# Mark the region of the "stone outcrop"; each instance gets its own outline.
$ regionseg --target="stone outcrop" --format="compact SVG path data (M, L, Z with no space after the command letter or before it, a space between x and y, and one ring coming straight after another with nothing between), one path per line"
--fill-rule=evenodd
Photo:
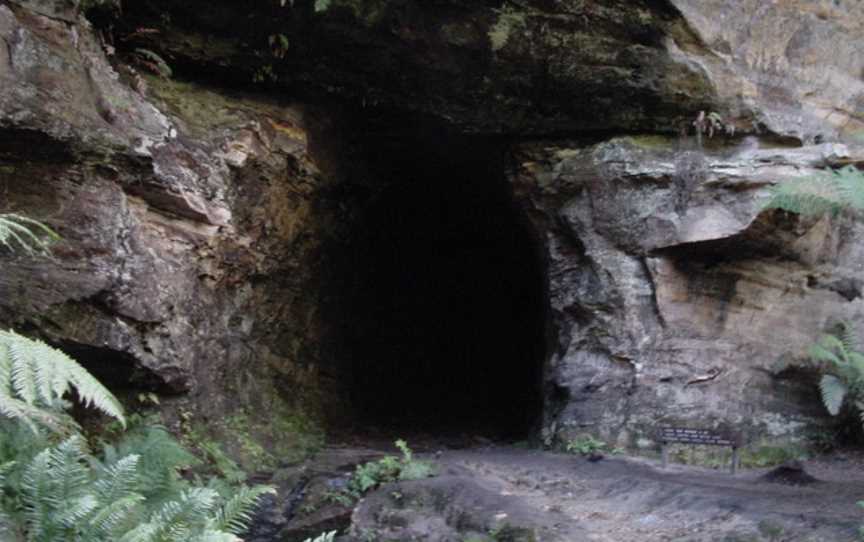
M862 227L847 217L800 219L762 209L769 186L843 164L861 164L864 45L859 38L864 15L859 4L830 2L613 1L600 3L554 0L511 2L473 0L284 2L174 1L105 2L84 14L78 1L0 0L0 209L28 214L52 224L64 238L51 261L34 261L4 253L0 287L0 320L65 348L117 386L179 394L193 408L213 417L242 404L269 409L281 391L315 410L340 404L348 385L337 327L345 325L333 269L340 266L344 240L382 183L370 177L358 147L369 142L345 117L370 113L423 119L491 140L506 135L515 200L529 219L547 263L552 352L545 364L544 428L549 439L591 430L628 444L640 445L658 423L735 423L755 435L779 439L799 434L821 415L807 370L799 368L804 347L836 320L861 320L861 249L854 240ZM715 113L726 134L694 135L700 112ZM176 79L144 75L158 59L171 66ZM377 153L399 152L399 141Z
M271 87L316 97L324 95L355 100L364 105L424 112L471 132L512 134L521 137L579 131L676 131L701 109L721 112L741 132L767 131L808 141L859 136L862 130L862 44L859 38L864 14L858 3L806 0L779 3L672 0L667 2L625 1L597 3L562 0L492 1L445 0L440 2L331 0L326 9L315 11L316 3L297 0L291 8L265 2L253 10L223 2L152 0L126 6L127 44L159 50L188 69L246 84L257 74ZM142 26L159 32L140 32Z
M862 77L864 46L859 38L864 24L864 7L860 3L800 0L789 2L766 2L751 0L731 3L720 0L672 0L698 39L697 43L676 42L684 54L674 57L688 63L694 63L705 70L716 93L735 109L751 111L769 131L810 142L845 137L860 140L864 122L862 115L864 84Z
M198 85L151 79L147 89L136 89L118 74L89 24L70 9L62 16L41 8L61 3L0 5L0 145L2 208L45 221L63 236L49 261L5 254L0 283L2 320L63 347L117 388L151 389L169 395L184 393L190 408L211 416L259 407L279 412L277 388L291 389L293 400L315 392L319 340L323 333L318 292L309 286L321 279L322 246L337 227L320 234L317 229L333 219L335 206L320 201L327 183L310 155L309 116L300 108L255 95L215 93Z
M628 137L579 148L530 144L519 149L520 167L513 180L537 229L546 233L550 298L558 339L549 381L561 399L558 408L549 411L550 430L567 439L586 431L599 432L632 446L652 434L658 423L686 425L734 424L754 439L790 437L822 416L814 400L813 369L806 364L806 348L834 323L860 318L860 270L864 255L854 241L862 227L849 217L799 218L764 209L770 185L819 173L817 166L851 156L845 145L827 145L791 149L758 148L758 141L725 146L721 152L687 150L687 140Z

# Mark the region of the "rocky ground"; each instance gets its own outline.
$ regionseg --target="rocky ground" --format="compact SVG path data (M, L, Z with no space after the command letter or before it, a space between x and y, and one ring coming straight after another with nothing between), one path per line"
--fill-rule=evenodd
M294 520L254 540L301 540L319 530L350 527L344 540L512 541L683 542L726 542L763 541L841 542L857 540L856 531L864 516L855 503L864 497L864 472L856 455L841 454L802 463L816 481L797 485L798 477L771 477L768 469L747 469L733 477L724 471L674 464L663 471L656 460L610 455L596 461L579 456L508 446L489 445L456 450L445 450L427 454L438 465L439 476L424 480L390 484L366 496L352 510L326 500L343 483L352 462L376 456L371 449L333 448L320 453L315 466L304 467L305 477L290 506Z

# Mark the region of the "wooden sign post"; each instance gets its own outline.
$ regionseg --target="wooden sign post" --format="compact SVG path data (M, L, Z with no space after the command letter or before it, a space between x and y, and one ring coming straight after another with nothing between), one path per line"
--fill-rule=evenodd
M658 439L661 444L661 453L662 467L667 468L669 458L668 445L675 443L720 446L732 447L731 474L735 475L740 465L740 449L744 443L740 435L731 434L727 432L703 429L680 428L674 427L662 427L658 433Z

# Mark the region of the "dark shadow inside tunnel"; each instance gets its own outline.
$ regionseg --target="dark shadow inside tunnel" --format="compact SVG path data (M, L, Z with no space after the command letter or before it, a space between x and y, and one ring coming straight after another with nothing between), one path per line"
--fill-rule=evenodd
M518 439L528 436L538 420L542 403L541 391L542 369L545 352L545 278L539 245L514 203L504 172L507 159L503 143L452 133L438 126L415 122L411 132L389 130L389 126L365 126L364 161L379 187L374 193L353 228L350 263L344 267L350 282L345 337L351 363L349 371L352 408L366 424L401 430L451 434L468 432L498 438Z

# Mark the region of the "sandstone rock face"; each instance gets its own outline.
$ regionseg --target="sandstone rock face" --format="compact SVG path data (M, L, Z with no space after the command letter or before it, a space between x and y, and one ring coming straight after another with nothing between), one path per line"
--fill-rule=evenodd
M845 217L804 220L762 210L768 187L840 164L862 164L862 7L848 2L615 1L599 3L553 0L333 1L322 11L312 1L243 3L210 0L129 2L120 18L96 10L89 15L102 26L94 30L75 1L5 0L0 9L0 210L25 213L50 223L65 237L50 263L4 253L0 287L0 321L61 345L116 385L181 394L192 407L215 416L239 404L269 408L278 388L316 409L341 403L350 355L338 339L344 316L333 269L340 266L344 240L382 183L369 175L357 150L365 134L341 119L345 111L422 118L509 146L514 165L509 174L517 206L527 215L547 265L552 352L546 361L545 429L550 439L588 430L637 446L661 423L736 424L757 437L797 436L821 415L808 371L796 368L806 346L835 321L861 321L862 250L855 240L862 226ZM137 61L141 73L154 53L172 65L176 79L143 77L125 64ZM700 112L715 113L732 135L693 135ZM371 152L383 163L400 150L400 142Z
M767 2L753 0L731 3L720 0L672 0L699 38L699 45L683 46L683 61L696 63L706 70L716 91L733 107L757 112L758 119L773 132L808 140L846 137L860 140L864 123L861 113L864 102L864 81L862 77L864 45L859 38L864 24L864 6L856 2L813 1Z
M428 113L471 132L516 134L521 137L584 130L673 131L688 124L700 109L717 111L744 133L764 130L809 141L861 135L864 90L861 31L864 14L858 3L809 0L790 2L679 0L593 3L566 0L496 1L441 0L437 2L332 0L326 10L315 11L311 2L296 2L292 9L264 5L252 9L222 2L152 0L127 6L130 43L160 51L202 71L248 82L256 71L274 87L358 100L366 106L392 107ZM289 47L273 46L271 36L284 36ZM159 34L134 32L135 27L158 27Z
M303 110L268 99L239 94L228 97L195 85L152 80L147 90L136 91L120 79L86 21L71 14L72 24L28 7L0 5L0 86L0 151L2 208L46 221L64 237L49 262L6 253L0 278L0 313L4 322L35 333L63 347L119 389L129 386L172 394L186 393L192 407L211 414L236 411L239 406L274 408L276 380L285 379L286 389L315 391L313 370L320 330L318 291L309 287L324 273L317 267L326 235L315 233L331 213L317 202L325 183L311 159Z
M733 424L755 440L793 436L820 417L811 377L807 378L806 350L833 322L860 320L862 249L854 242L862 227L849 218L799 219L764 209L767 186L819 172L814 168L835 153L848 156L848 150L831 145L791 149L725 148L722 153L686 150L686 142L653 138L618 138L587 147L528 144L518 151L521 165L512 179L537 229L546 233L550 297L559 344L551 362L550 382L563 399L549 411L549 431L566 439L585 431L597 431L628 445L651 435L658 423L689 426Z
M130 33L129 40L137 46L162 50L172 57L226 77L250 81L256 72L273 87L291 89L299 86L312 96L322 94L355 100L365 105L426 113L470 132L528 135L566 131L627 129L672 130L682 113L710 107L714 100L711 83L703 68L677 61L664 39L669 35L691 35L684 20L670 3L615 1L603 3L535 0L523 3L449 0L443 2L334 0L325 11L314 11L310 2L295 2L293 9L262 6L253 10L226 2L174 2L163 0L129 5L129 17L138 26L165 28L158 34ZM267 39L283 35L290 46L274 49ZM159 23L162 13L169 13L171 24L166 28Z

